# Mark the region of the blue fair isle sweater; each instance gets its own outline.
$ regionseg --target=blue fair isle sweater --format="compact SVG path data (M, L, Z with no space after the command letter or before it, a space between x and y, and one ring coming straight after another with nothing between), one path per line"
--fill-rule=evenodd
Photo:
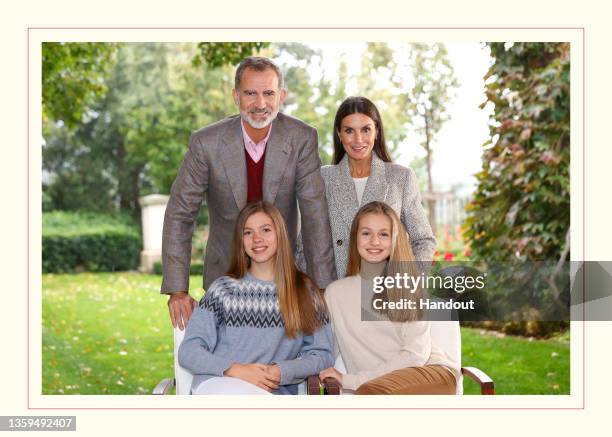
M323 326L311 335L298 334L292 340L286 336L283 322L279 308L276 286L273 281L262 281L247 273L242 279L234 279L224 275L213 282L189 320L184 339L179 348L178 355L179 364L194 374L193 389L203 381L214 376L220 376L235 362L244 364L257 363L268 364L277 363L281 372L281 382L274 394L297 394L297 384L305 378L333 365L333 338L328 316L324 308L324 303L317 298L315 303Z

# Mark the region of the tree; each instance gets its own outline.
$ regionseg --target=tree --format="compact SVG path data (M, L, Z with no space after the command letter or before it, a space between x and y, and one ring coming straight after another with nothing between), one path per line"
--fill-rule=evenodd
M83 117L94 103L105 95L107 88L107 79L116 61L117 50L122 44L110 43L45 42L42 46L42 80L43 120L46 127L48 123L60 121L67 126L73 128L83 121ZM213 69L236 64L245 57L251 56L270 44L263 42L199 42L197 46L197 51L193 52L191 61L196 68L203 67Z
M484 144L483 169L477 174L478 186L473 200L468 207L468 217L465 227L475 257L484 260L506 260L514 258L522 260L549 260L558 258L564 247L570 219L569 175L570 115L570 48L568 43L490 43L491 55L494 61L486 76L486 102L495 105L490 128L491 139Z
M253 55L271 44L267 42L201 42L197 44L198 52L192 60L194 66L199 67L205 64L209 69L213 69L229 65L237 65L243 59Z
M490 126L491 139L484 144L483 168L477 175L478 185L473 199L467 208L468 217L465 223L465 236L470 240L473 258L489 265L496 263L514 267L504 269L494 278L495 282L503 285L495 291L517 306L517 302L541 307L543 302L551 302L545 313L538 313L539 320L564 320L551 314L568 314L569 273L558 275L569 255L570 197L569 193L570 133L570 43L489 43L493 62L486 76L486 104L494 104L494 110ZM530 273L521 275L523 282L518 281L514 269L517 264ZM542 265L538 261L548 261L549 269L525 267ZM564 288L557 285L565 279Z
M426 152L427 191L433 195L434 189L432 172L433 148L435 137L443 125L450 117L447 110L453 91L458 85L444 44L438 43L430 45L419 43L410 45L410 64L412 71L413 86L408 93L407 109L416 132L422 136L422 145ZM428 206L429 220L434 232L436 223L435 200L430 197L427 202Z
M43 188L47 207L53 209L81 209L110 211L121 209L138 214L138 197L151 192L168 193L185 152L191 130L229 115L235 110L231 97L231 67L222 67L210 70L205 67L194 69L191 61L196 53L194 44L153 44L131 43L122 45L116 55L116 62L105 81L108 91L90 108L90 116L72 131L56 124L50 124L46 134L46 143L43 149L43 169L46 176Z
M115 61L115 55L119 45L112 43L54 43L44 42L42 46L42 94L43 120L44 124L54 121L61 121L67 126L72 128L82 121L83 116L94 102L105 94L107 89L105 79Z

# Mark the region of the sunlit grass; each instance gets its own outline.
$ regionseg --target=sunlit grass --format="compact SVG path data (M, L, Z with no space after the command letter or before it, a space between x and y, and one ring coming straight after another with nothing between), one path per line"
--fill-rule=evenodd
M497 394L570 394L570 358L569 335L565 334L549 340L540 340L509 336L494 332L468 328L462 328L462 366L475 366L486 372L494 380ZM465 377L464 390L466 394L480 393L480 388L470 380Z
M43 276L43 394L147 394L162 379L173 375L173 336L166 303L168 298L159 293L161 276L132 273L106 273L94 274L85 273L70 275L57 275L49 274ZM191 294L198 298L202 295L201 277L191 277Z

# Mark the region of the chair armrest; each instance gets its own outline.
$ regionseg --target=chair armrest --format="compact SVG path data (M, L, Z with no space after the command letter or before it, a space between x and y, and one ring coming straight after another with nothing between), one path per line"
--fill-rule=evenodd
M170 390L175 386L175 382L174 378L167 378L159 382L153 390L152 394L155 395L167 395Z
M473 367L462 367L461 370L462 374L468 377L476 382L480 385L482 395L495 395L494 381L484 372L477 368Z
M307 395L318 395L322 394L331 395L340 395L340 384L336 379L332 378L327 378L323 381L324 393L321 393L321 382L320 378L316 375L312 375L307 378Z
M341 391L341 386L339 382L334 378L326 378L323 380L323 384L325 387L325 394L332 395L340 395Z

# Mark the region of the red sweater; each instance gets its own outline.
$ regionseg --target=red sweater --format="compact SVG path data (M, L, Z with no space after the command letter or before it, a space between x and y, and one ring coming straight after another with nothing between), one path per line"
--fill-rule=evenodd
M249 153L245 150L247 177L247 203L259 201L263 199L263 177L265 158L265 151L260 160L256 163L254 162Z

